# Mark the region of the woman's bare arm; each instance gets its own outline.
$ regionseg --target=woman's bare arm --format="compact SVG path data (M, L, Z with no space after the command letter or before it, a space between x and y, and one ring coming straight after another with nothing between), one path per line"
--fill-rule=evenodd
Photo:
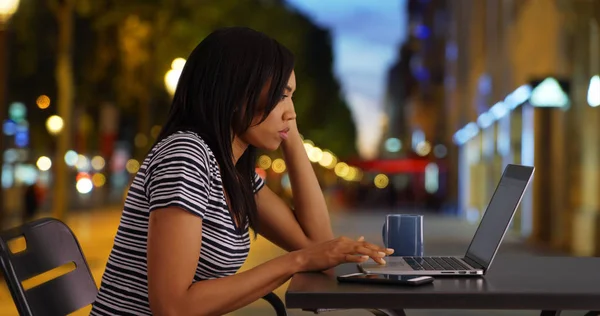
M309 160L303 143L297 128L295 119L290 124L289 137L282 143L282 147L289 175L293 193L294 213L297 220L305 234L311 242L320 242L333 239L333 234L328 209L320 186L310 161Z
M279 287L296 272L324 270L345 262L362 262L370 257L374 258L383 257L385 249L363 242L341 238L280 256L254 268L235 275L192 283L200 253L202 233L202 219L184 210L174 207L156 210L151 213L148 237L148 285L150 306L153 314L158 315L222 315L246 306Z
M148 242L148 279L150 304L152 311L155 315L222 315L242 307L261 298L281 285L298 270L298 263L293 260L293 255L285 255L274 259L251 270L223 278L192 283L194 275L200 254L202 233L202 219L179 208L167 208L151 212Z

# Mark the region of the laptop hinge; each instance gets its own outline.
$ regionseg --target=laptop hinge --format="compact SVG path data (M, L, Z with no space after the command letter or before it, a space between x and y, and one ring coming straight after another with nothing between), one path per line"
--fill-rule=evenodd
M465 256L463 259L464 261L473 267L478 269L482 269L485 270L485 267L473 260L468 257Z

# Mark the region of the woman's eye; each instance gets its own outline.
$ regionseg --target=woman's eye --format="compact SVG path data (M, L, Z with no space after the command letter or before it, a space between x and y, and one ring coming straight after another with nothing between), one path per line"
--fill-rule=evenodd
M281 96L281 98L282 100L288 97L288 95L285 95L285 94Z

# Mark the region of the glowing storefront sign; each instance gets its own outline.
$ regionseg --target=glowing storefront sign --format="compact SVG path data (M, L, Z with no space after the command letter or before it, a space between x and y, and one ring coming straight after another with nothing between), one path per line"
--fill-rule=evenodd
M588 104L592 107L595 107L600 106L600 75L596 75L591 78L588 90L587 100Z
M569 104L569 98L556 79L549 77L544 80L536 87L532 91L530 100L530 104L536 107L559 107L557 108L567 107Z

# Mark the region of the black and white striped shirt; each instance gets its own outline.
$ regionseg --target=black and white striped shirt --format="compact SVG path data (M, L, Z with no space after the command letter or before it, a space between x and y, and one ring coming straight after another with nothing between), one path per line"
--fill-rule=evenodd
M227 206L217 161L213 153L200 136L191 132L177 132L164 139L147 156L130 186L114 243L101 283L100 289L90 315L150 315L147 282L147 236L150 211L170 206L179 207L203 219L201 252L193 282L222 277L235 274L245 261L249 251L250 242L247 224L240 234L236 227ZM264 185L264 181L255 173L255 193Z

